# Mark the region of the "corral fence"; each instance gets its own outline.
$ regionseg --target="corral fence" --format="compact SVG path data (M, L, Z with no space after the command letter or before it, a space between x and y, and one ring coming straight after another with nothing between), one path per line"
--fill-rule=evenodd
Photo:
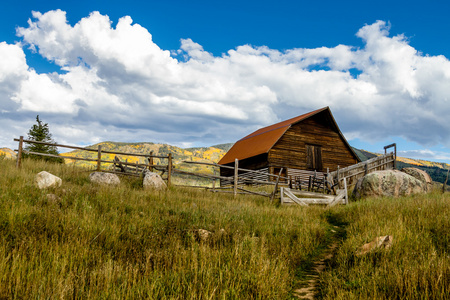
M96 171L114 173L123 175L140 177L145 168L147 168L151 171L157 170L162 172L162 177L166 180L168 185L171 184L173 165L172 153L164 156L159 155L155 155L151 152L148 154L141 154L121 152L115 151L103 150L101 145L97 145L97 149L92 149L74 146L43 142L30 140L25 140L21 135L19 139L13 139L19 143L18 149L15 149L17 156L16 166L19 168L21 165L23 154L36 155L46 157L51 157L82 161L95 162L96 164ZM63 155L65 156L28 151L24 150L23 143L33 144L37 144L58 147L97 153L97 158L88 158ZM123 159L123 157L142 157L146 158L148 163L145 164L128 162L128 159ZM115 155L114 160L106 160L101 157L106 154L111 154ZM167 164L155 164L155 158L162 160L167 160ZM107 168L104 166L110 166Z
M212 182L212 186L195 186L193 187L203 188L214 192L233 193L235 197L239 194L256 195L267 197L273 200L278 190L279 185L282 185L281 180L287 180L288 178L281 176L283 169L280 170L279 174L271 174L264 170L252 170L241 168L239 168L239 160L235 158L235 162L234 166L226 166L213 163L187 161L183 161L182 164L194 164L208 166L214 168L213 174L208 174L196 172L190 172L182 170L178 168L173 169L174 174L183 174L207 179ZM215 174L220 174L220 168L233 169L233 176L221 176ZM257 190L251 187L260 187L263 186L273 186L273 191L271 192Z
M330 172L329 176L332 181L337 183L340 186L342 186L344 179L349 186L355 184L361 178L362 178L369 173L376 171L385 170L396 169L396 160L397 156L396 151L396 144L394 143L384 147L385 154L370 159L348 167L340 169L339 166L336 171ZM394 152L387 153L387 149L394 147Z
M151 171L158 170L166 181L168 186L172 185L173 174L188 175L195 177L206 178L212 182L212 187L190 185L189 187L205 188L214 192L231 193L235 196L239 194L250 194L268 197L274 199L280 179L287 180L279 174L269 174L257 171L238 168L238 161L236 160L235 167L227 167L235 170L234 176L228 177L224 177L219 175L209 174L197 172L190 172L180 169L180 166L174 166L172 153L164 155L142 154L103 150L101 145L97 145L97 149L92 149L74 146L29 140L25 140L22 136L18 139L13 140L19 143L18 149L14 149L17 153L17 159L16 166L21 167L23 154L36 155L46 157L51 157L92 162L96 162L96 171L113 173L130 176L141 176L144 169L147 168ZM63 155L65 156L28 151L24 149L23 143L33 144L37 144L97 153L97 158L88 158ZM275 186L273 192L257 191L244 188L244 187L252 184L267 185ZM147 159L148 163L132 163L118 157L120 156L129 157L143 157ZM213 163L185 161L181 163L190 164L205 165L220 169L223 166ZM218 183L219 180L225 180L233 183L228 187L221 187ZM249 173L265 176L266 180L260 180L249 177ZM112 154L116 155L113 160L106 160L101 157L105 154ZM167 160L167 164L157 164L153 162L155 158ZM106 169L105 165L110 165ZM274 178L270 181L268 178ZM179 186L184 186L177 184L173 184Z
M205 162L184 161L174 167L172 153L165 155L141 154L103 150L101 144L95 149L29 140L25 140L22 135L19 139L13 139L19 143L17 151L17 167L20 167L23 153L27 154L76 160L96 162L96 170L100 172L108 172L131 176L142 176L143 170L147 168L151 171L158 170L166 181L168 186L173 185L172 179L173 175L189 176L195 178L202 178L210 183L206 185L191 185L174 184L180 186L206 189L214 192L233 193L235 197L239 194L256 195L267 197L273 200L277 193L279 187L283 187L287 190L293 190L313 192L332 193L337 194L337 189L346 189L347 184L355 184L357 180L374 171L394 169L396 162L396 144L392 144L385 147L385 154L354 165L331 172L326 172L311 171L287 168L286 176L282 176L284 168L280 166L278 174L270 174L269 169L253 170L239 168L239 159L235 160L234 166L228 166ZM44 145L98 153L96 158L87 158L63 155L65 156L26 151L23 147L23 143ZM207 166L215 170L212 172L192 172L183 170L183 164ZM147 163L133 163L123 159L119 156L132 157L143 157L147 159ZM233 176L220 176L220 168L233 169ZM102 158L102 154L115 154L114 160L106 160ZM167 160L166 164L155 163L155 159ZM387 149L393 147L395 152L387 153ZM103 168L109 164L109 168ZM264 189L256 189L263 186Z

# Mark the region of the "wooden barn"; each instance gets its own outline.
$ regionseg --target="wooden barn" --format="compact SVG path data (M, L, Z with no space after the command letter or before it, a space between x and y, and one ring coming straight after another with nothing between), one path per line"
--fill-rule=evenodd
M318 173L332 171L358 163L359 159L342 134L329 108L325 107L291 119L269 126L260 129L248 135L236 142L233 146L219 162L220 165L234 166L235 159L239 159L239 168L254 170L259 170L266 173L277 174L283 167L282 176L289 178L307 176L315 171ZM232 176L233 170L221 167L221 176Z

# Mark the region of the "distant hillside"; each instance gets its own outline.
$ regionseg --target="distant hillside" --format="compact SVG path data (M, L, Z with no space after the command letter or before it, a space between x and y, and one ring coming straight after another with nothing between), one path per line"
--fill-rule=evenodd
M213 172L212 168L206 166L189 164L182 164L183 161L210 162L217 162L225 155L226 151L215 147L202 147L185 149L165 144L145 143L121 143L108 141L97 144L88 147L86 148L97 149L100 144L103 150L121 152L141 154L150 154L152 151L154 155L163 156L172 153L173 159L173 164L179 169L192 172ZM97 153L93 152L89 152L78 150L68 152L60 155L65 156L71 156L95 159L97 158ZM142 157L135 157L131 156L117 155L122 162L126 160L131 163L149 163ZM77 161L79 160L66 159L66 163L72 163L77 166L90 167L96 166L96 162ZM102 157L105 160L113 160L116 155L112 154L103 154ZM154 161L155 164L167 164L167 160L156 158Z
M224 143L226 144L221 144L210 146L212 147L220 149L226 152L228 152L234 144L235 143Z
M16 153L12 150L8 148L0 148L0 157L4 157L8 159L16 159Z

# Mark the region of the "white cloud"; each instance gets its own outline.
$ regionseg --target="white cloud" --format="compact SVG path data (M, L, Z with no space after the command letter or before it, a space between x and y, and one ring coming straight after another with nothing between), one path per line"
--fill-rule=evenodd
M400 151L398 152L398 156L403 157L413 157L417 159L421 159L431 161L441 161L446 162L450 161L450 154L447 152L439 151L435 151L428 149L420 149L416 150L410 150Z
M443 144L450 146L450 125L447 121L450 110L450 62L444 56L425 56L409 45L407 39L401 35L389 37L389 25L381 21L363 27L357 33L365 45L362 49L348 45L310 49L299 48L283 51L247 45L240 46L217 58L190 39L181 40L180 49L170 51L162 49L154 43L150 33L127 16L120 19L114 29L108 16L94 12L73 26L68 24L65 11L55 10L43 14L34 12L27 28L18 28L17 33L27 45L44 57L60 66L65 74L38 74L27 66L21 46L0 43L0 58L9 63L0 65L0 93L7 96L0 105L6 119L27 114L27 122L32 114L47 113L50 124L61 129L54 135L69 143L83 143L94 139L132 141L161 141L173 143L205 144L235 141L254 129L325 106L330 106L343 132L349 136L372 141L390 136L400 136L424 145Z

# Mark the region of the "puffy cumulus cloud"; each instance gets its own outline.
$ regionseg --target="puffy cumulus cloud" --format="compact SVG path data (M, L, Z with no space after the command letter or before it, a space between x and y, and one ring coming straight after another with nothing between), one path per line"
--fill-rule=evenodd
M68 143L88 143L103 140L138 141L157 141L178 144L209 144L233 141L260 127L325 106L330 106L343 132L350 138L377 140L392 136L399 136L425 145L438 144L450 145L448 116L450 112L449 93L450 61L442 56L426 56L414 49L403 35L389 36L389 25L381 21L362 27L356 34L365 43L363 48L344 45L311 49L298 48L281 51L262 46L243 45L216 57L190 39L181 40L180 49L170 51L162 49L154 43L148 30L133 22L128 16L119 19L114 29L108 16L94 12L74 25L68 24L65 11L57 10L44 13L34 12L26 28L17 28L17 35L23 39L21 43L62 68L62 74L38 74L27 66L22 46L0 43L0 60L8 62L0 65L0 92L6 101L1 103L3 120L27 115L27 123L33 114L46 113L58 139ZM23 128L10 129L16 133Z
M4 113L15 110L18 108L12 99L15 93L20 87L21 82L28 77L28 67L26 61L25 55L22 49L19 45L11 45L1 42L0 47L0 112Z

